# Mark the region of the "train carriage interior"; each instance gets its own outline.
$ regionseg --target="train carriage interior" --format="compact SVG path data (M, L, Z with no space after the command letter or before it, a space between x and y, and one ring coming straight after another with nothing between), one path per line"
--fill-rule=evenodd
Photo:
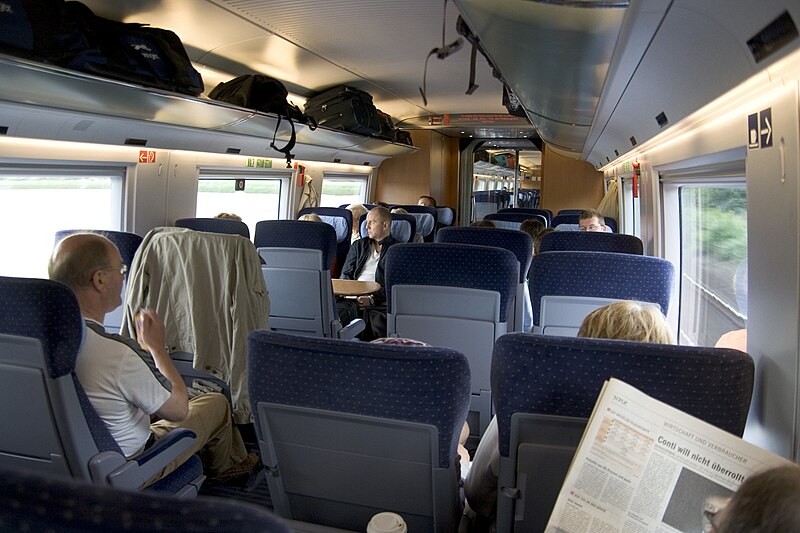
M796 463L800 458L800 6L798 0L406 0L0 0L0 273L0 375L8 391L19 391L21 374L40 396L32 408L0 408L8 437L0 437L0 469L19 470L0 483L23 506L38 506L31 483L112 501L117 490L149 506L153 486L174 496L226 499L218 512L227 517L242 503L259 508L266 531L364 531L371 516L383 510L398 513L412 531L455 531L462 522L463 477L476 448L509 390L494 390L498 346L513 345L532 358L543 358L542 346L575 336L589 312L619 300L643 301L665 315L679 353L715 358L724 347L745 352L754 369L745 425L734 429L744 440ZM75 373L90 329L79 320L53 320L58 308L76 303L45 282L55 243L77 232L99 232L117 245L123 259L121 305L106 315L105 331L136 339L138 305L156 308L166 325L167 349L192 393L224 391L248 451L260 454L259 464L238 484L208 482L196 454L183 470L150 487L146 462L125 455L104 429ZM501 489L498 497L497 531L528 531L532 502L511 502ZM27 523L68 530L68 522L54 514L45 521L0 503L0 528L21 529ZM563 435L579 436L590 412L571 412ZM361 280L356 239L370 243L369 276ZM379 245L380 205L400 210ZM254 375L246 373L256 352L271 360ZM214 364L194 341L213 336ZM176 242L157 268L151 260L170 238ZM219 86L235 80L247 86L226 97ZM526 227L533 221L551 235L527 238ZM278 107L268 107L266 87L279 87ZM384 395L366 376L403 392ZM181 518L169 515L162 522L182 531ZM51 419L20 425L24 413ZM708 394L726 385L711 375ZM191 301L191 312L177 311L177 301ZM393 346L366 343L386 335ZM448 395L427 382L446 381ZM198 330L170 337L179 326ZM307 392L292 395L293 379ZM643 354L658 351L641 342Z

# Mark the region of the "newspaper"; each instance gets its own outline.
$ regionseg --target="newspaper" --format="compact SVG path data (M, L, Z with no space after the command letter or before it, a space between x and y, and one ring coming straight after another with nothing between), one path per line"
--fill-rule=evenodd
M611 379L604 386L551 515L546 531L579 533L700 532L712 530L708 516L721 509L742 482L751 474L789 461L652 398L619 380Z

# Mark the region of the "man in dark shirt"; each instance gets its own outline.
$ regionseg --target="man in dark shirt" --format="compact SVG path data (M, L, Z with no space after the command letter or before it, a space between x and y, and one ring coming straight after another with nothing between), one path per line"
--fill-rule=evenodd
M361 296L357 298L358 303L365 311L364 315L368 325L364 333L370 338L378 338L386 335L386 307L384 286L385 256L388 249L397 242L391 235L392 216L388 209L381 207L374 207L367 215L366 221L368 236L353 242L341 272L340 278L364 281L375 281L381 285L380 291L370 296ZM347 317L343 317L343 323L346 323Z

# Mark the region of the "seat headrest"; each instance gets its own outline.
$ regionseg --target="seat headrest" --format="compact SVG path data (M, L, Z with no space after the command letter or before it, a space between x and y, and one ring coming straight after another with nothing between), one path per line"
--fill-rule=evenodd
M337 248L336 232L331 225L317 222L293 220L269 220L257 222L254 241L256 248L272 247L285 248L299 248L319 250L322 252L322 263L324 269L329 270L336 256Z
M53 379L68 374L74 370L76 358L82 341L83 329L83 322L77 300L71 290L62 284L53 281L40 279L0 277L0 333L39 339L44 353L48 370Z

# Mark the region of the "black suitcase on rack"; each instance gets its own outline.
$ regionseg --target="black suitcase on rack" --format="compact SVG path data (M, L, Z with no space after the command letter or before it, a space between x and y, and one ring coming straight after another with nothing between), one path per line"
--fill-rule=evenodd
M316 120L318 125L349 132L372 136L379 135L381 130L379 117L370 94L350 86L339 86L312 97L305 103L305 113L311 116Z

